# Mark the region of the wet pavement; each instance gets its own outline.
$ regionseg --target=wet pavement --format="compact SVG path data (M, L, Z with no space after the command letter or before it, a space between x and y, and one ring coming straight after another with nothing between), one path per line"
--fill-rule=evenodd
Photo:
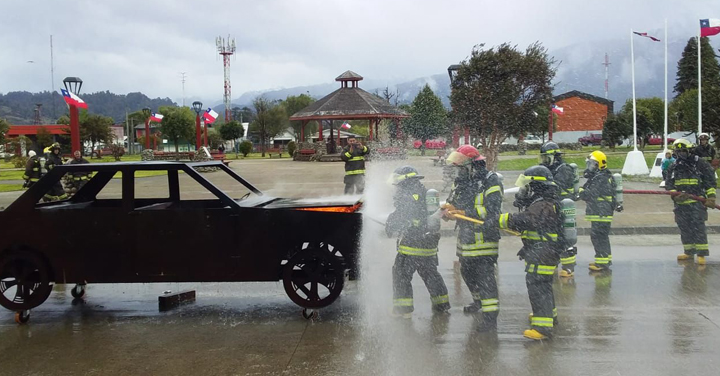
M412 319L390 318L391 295L390 270L395 253L393 240L373 237L373 248L364 250L363 281L349 282L337 303L319 312L319 318L311 322L302 318L299 309L285 296L281 283L90 285L83 300L72 300L69 286L57 285L48 302L33 311L30 324L17 326L10 311L0 311L0 375L132 375L145 374L190 375L469 375L639 375L718 374L720 338L720 262L712 255L720 255L720 236L712 235L709 264L703 268L693 264L681 265L674 260L680 248L678 236L612 237L614 260L612 273L591 275L584 269L593 257L587 238L580 239L577 272L572 282L554 282L560 322L554 339L535 343L520 336L527 325L530 308L524 281L523 264L514 257L520 245L518 238L503 238L498 273L501 310L497 334L478 334L476 318L462 313L462 306L471 300L455 262L453 238L442 238L440 270L448 286L453 307L449 316L432 316L428 295L417 275L413 281L417 307ZM190 288L198 290L197 302L164 313L157 310L157 296L168 290L177 291ZM369 235L380 229L368 227Z

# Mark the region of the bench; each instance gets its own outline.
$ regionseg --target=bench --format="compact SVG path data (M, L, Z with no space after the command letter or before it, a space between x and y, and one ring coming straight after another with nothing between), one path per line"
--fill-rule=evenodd
M436 152L436 157L432 158L433 164L433 166L439 166L437 165L444 166L446 163L446 159L445 157L446 153L444 150L440 150Z
M152 153L155 160L190 160L192 161L195 154L194 152L177 152L179 153L171 152L159 152L157 151Z
M271 159L273 154L277 154L279 158L282 158L282 155L283 149L279 148L270 148L265 150L268 154L268 155Z
M317 152L313 149L302 149L297 152L302 155L312 155L316 153Z

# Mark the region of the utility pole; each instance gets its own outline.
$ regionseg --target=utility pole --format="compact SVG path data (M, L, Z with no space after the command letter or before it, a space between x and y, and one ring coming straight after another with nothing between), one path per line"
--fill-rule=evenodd
M54 84L54 67L53 44L53 37L54 36L50 35L50 55L51 61L50 59L51 77L51 84L52 92L51 90L50 100L52 105L53 115L53 120L57 120L56 109L56 104L54 100L55 93Z
M186 72L180 72L181 76L182 88L182 105L184 108L185 104L185 88L186 76Z
M605 53L605 59L604 63L601 64L605 66L605 99L608 99L609 93L609 65L611 65L610 61L609 63L609 58L607 53Z

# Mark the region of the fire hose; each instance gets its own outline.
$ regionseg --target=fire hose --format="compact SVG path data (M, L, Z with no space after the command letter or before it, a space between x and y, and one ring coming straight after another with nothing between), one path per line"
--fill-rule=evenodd
M479 224L484 224L484 221L483 221L469 217L463 215L457 214L453 214L454 217L460 219L471 222ZM501 230L513 235L519 236L522 235L518 232L513 230L507 229L501 229Z
M642 194L661 195L665 195L676 196L684 193L682 192L664 191L644 190L623 190L623 194ZM687 194L691 199L704 203L707 200L703 197ZM715 208L720 210L720 205L715 205Z

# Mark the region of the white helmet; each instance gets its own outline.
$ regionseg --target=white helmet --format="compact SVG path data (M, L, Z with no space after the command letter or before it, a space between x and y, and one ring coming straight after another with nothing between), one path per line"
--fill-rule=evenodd
M705 138L709 140L710 138L708 134L704 132L698 135L698 139L700 139Z
M36 156L36 152L32 150L31 150L28 152L28 156L31 158L35 156Z

